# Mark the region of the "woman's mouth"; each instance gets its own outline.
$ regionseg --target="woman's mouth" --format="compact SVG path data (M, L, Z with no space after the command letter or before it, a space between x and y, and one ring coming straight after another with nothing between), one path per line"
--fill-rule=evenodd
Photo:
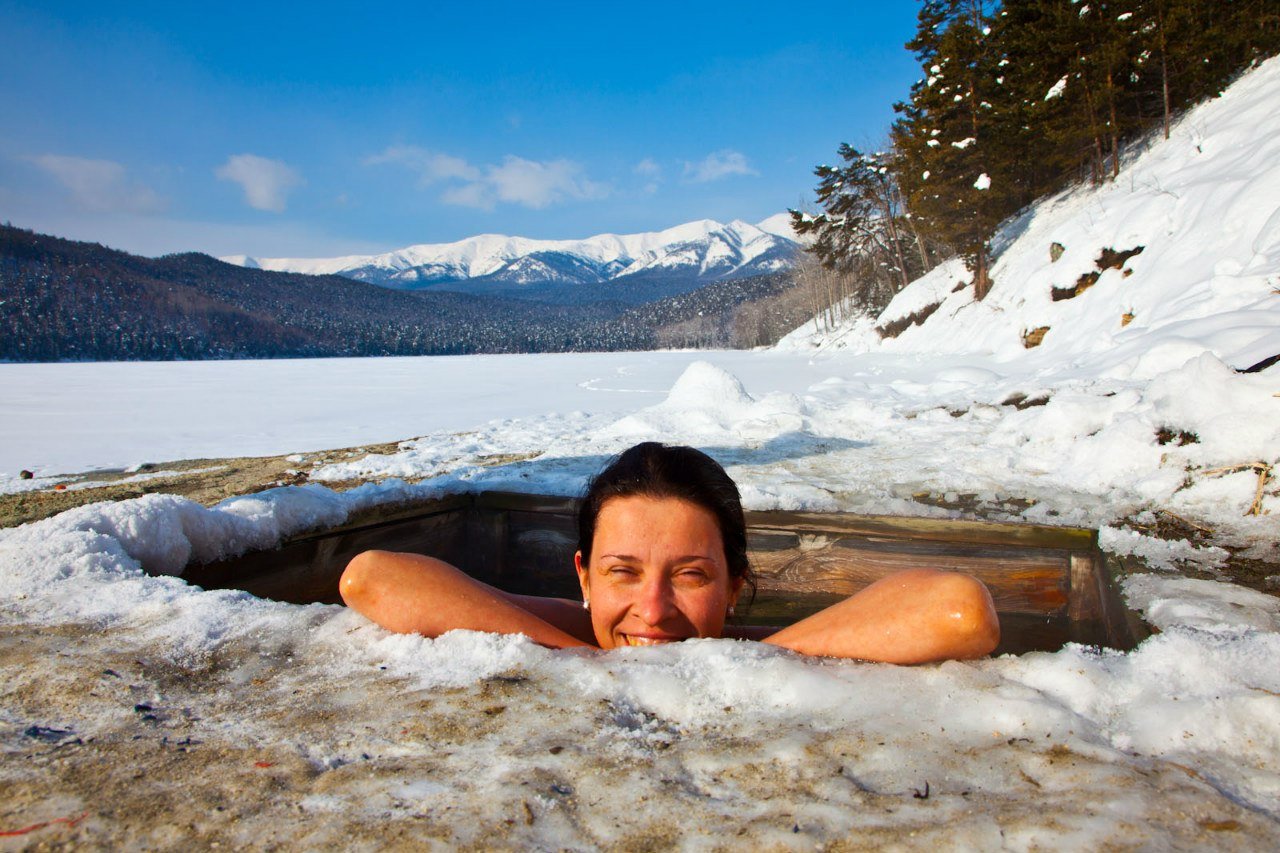
M674 636L647 636L627 634L619 634L623 642L622 644L628 646L649 646L677 642L685 638Z

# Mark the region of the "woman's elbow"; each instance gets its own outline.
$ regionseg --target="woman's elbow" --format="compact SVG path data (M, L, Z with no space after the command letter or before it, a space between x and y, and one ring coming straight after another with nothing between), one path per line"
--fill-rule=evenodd
M390 552L372 550L359 553L348 563L339 580L339 593L343 601L347 606L362 612L375 593L376 580L381 566L385 565L386 559L390 556Z

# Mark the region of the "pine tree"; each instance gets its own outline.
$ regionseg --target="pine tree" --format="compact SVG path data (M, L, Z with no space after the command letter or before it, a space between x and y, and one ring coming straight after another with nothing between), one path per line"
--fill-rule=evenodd
M845 165L836 167L821 165L813 171L819 179L817 199L824 212L813 216L794 210L790 211L793 227L798 234L815 237L810 249L827 268L851 269L857 261L867 261L877 278L886 279L893 292L907 286L911 277L904 254L903 210L890 155L883 152L864 154L844 143L837 150Z
M974 276L975 297L984 298L990 287L988 241L995 226L1009 211L1008 193L1012 188L999 184L993 175L999 144L996 103L999 99L999 52L990 38L996 4L979 0L925 0L919 13L917 35L906 47L914 51L926 77L913 86L909 103L894 105L900 116L893 129L893 141L903 163L899 178L911 213L924 227L955 247L965 258Z
M1008 0L1000 17L999 41L1005 53L1007 89L1018 106L1022 125L1034 139L1036 159L1042 166L1041 173L1027 179L1029 184L1042 192L1043 185L1057 186L1065 174L1083 167L1095 184L1118 173L1121 143L1133 130L1128 90L1132 79L1137 24L1133 20L1136 0L1095 0L1086 4L1069 0Z
M897 104L890 155L867 157L842 145L843 166L817 169L823 213L813 218L792 213L798 230L816 235L815 251L829 267L865 269L866 259L880 252L882 269L907 270L904 232L915 237L923 269L929 266L923 245L963 255L973 273L976 298L983 299L990 286L988 242L999 222L1032 201L1075 180L1106 181L1120 174L1125 144L1162 125L1166 136L1175 113L1219 92L1240 70L1280 51L1280 0L955 0L922 0L915 37L908 44L925 71L905 102ZM885 214L876 201L887 197L898 213Z

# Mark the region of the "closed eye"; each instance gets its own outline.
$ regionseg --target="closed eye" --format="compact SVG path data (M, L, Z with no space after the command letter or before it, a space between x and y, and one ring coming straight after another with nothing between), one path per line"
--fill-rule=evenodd
M638 570L632 567L624 565L616 565L614 566L608 566L604 568L605 573L609 575L620 576L625 577L638 575Z

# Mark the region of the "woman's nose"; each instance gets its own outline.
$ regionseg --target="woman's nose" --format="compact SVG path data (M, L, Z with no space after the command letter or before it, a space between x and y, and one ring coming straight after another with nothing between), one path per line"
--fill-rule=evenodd
M636 608L636 615L640 617L644 623L651 627L658 627L670 617L676 610L672 586L665 577L656 577L646 581L639 592Z

